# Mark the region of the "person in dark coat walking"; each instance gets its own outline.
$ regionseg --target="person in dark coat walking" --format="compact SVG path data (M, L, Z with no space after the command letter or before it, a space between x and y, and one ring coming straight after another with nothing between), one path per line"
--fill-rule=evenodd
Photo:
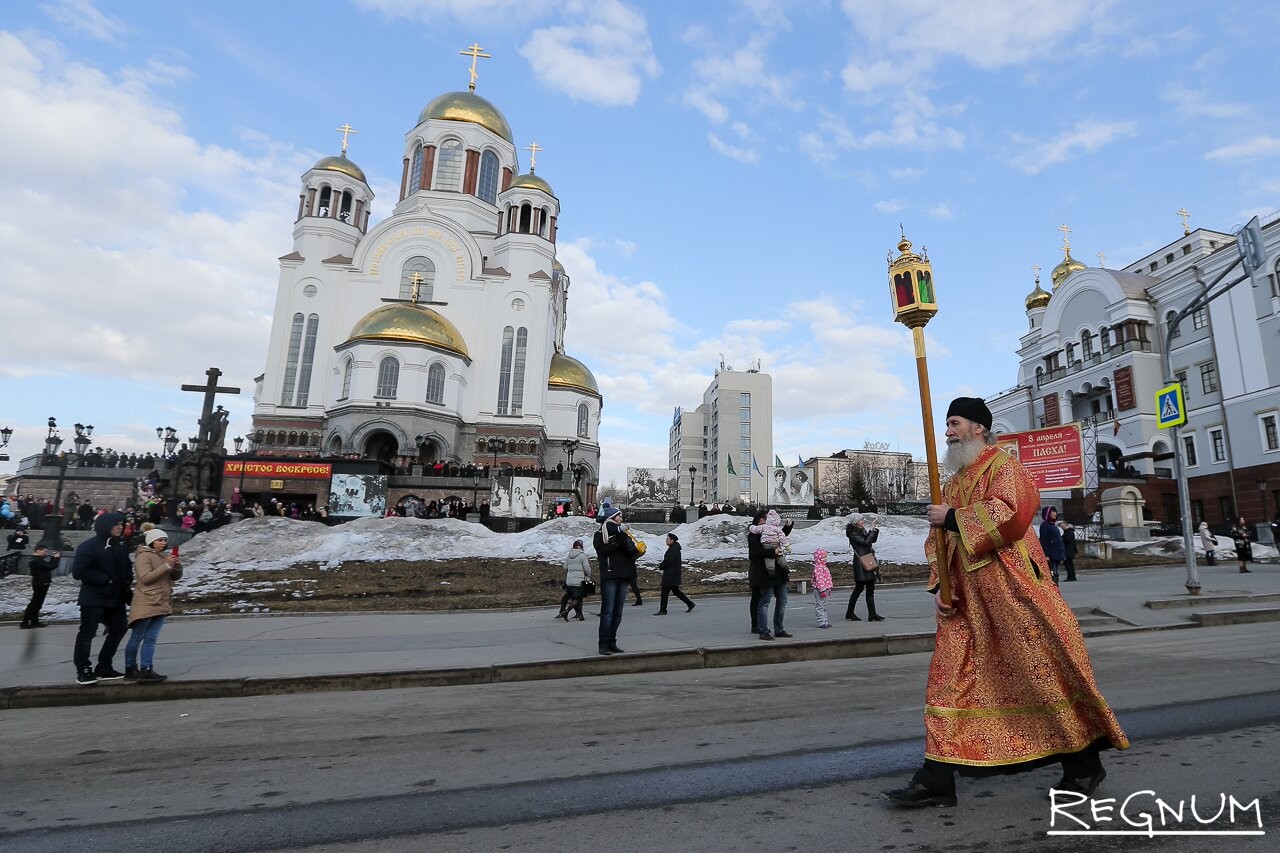
M1064 520L1058 523L1062 531L1062 537L1064 552L1064 565L1066 574L1065 581L1077 581L1073 559L1077 553L1077 549L1073 525Z
M617 644L617 633L622 619L629 585L636 578L635 554L631 549L632 543L625 531L625 526L621 510L610 505L607 510L603 505L598 516L600 527L592 541L598 560L600 581L601 609L598 638L598 649L600 654L607 655L624 652Z
M1042 548L1049 563L1053 582L1058 585L1060 572L1065 558L1065 552L1062 533L1057 524L1057 511L1055 507L1049 506L1042 510L1042 522L1039 529L1039 538Z
M659 566L662 573L660 609L654 615L667 615L667 604L669 595L673 594L687 605L687 612L692 611L695 606L694 602L685 595L680 588L682 573L681 547L675 533L669 533L666 538L667 549Z
M1246 564L1253 559L1251 544L1252 535L1249 526L1243 517L1240 517L1230 531L1239 564L1239 573L1251 573Z
M19 628L26 629L46 627L38 618L52 580L53 573L57 568L61 558L61 551L55 551L50 554L46 546L38 543L28 564L30 572L33 592L32 597L24 612Z
M75 551L71 575L82 583L78 599L81 613L80 627L76 637L73 657L79 685L91 685L100 680L122 679L125 675L112 667L114 655L127 628L127 608L132 596L133 569L123 538L124 515L117 513L104 513L94 523L95 536L81 543ZM100 650L96 668L91 666L91 646L99 625L106 625L107 634Z
M862 517L846 525L846 535L855 556L853 564L855 585L846 610L846 621L861 621L854 611L859 598L865 589L868 614L868 621L884 621L885 617L879 615L876 609L874 594L877 579L874 571L867 571L862 563L862 556L874 555L874 545L878 538L878 525L873 521L870 531L866 529Z

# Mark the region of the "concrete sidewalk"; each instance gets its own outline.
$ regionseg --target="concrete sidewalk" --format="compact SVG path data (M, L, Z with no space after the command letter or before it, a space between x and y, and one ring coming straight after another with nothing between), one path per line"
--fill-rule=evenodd
M880 588L876 603L886 622L846 621L843 617L850 590L840 588L829 601L832 629L815 628L812 595L791 595L785 624L794 639L765 642L751 635L745 595L701 596L693 613L673 599L667 616L655 617L656 595L626 609L618 640L625 653L606 657L596 654L598 597L587 601L587 621L565 623L553 618L557 607L509 611L207 616L174 617L164 628L156 654L156 669L170 677L164 684L104 683L76 686L71 653L77 625L65 623L23 632L13 622L0 627L0 709L167 699L227 697L279 693L478 683L870 656L932 650L934 626L932 597L916 586ZM1193 627L1206 617L1216 622L1280 620L1280 568L1258 565L1252 574L1238 574L1234 564L1200 568L1204 594L1194 600L1184 592L1185 567L1173 566L1082 572L1079 581L1061 587L1087 634ZM113 663L123 670L123 644ZM865 602L859 602L858 613L866 618Z

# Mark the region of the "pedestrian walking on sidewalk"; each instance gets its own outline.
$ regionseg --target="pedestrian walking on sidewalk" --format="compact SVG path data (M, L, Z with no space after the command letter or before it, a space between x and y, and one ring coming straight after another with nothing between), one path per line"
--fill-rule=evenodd
M1208 565L1216 565L1216 557L1217 539L1210 531L1207 522L1202 521L1199 526L1198 531L1202 546L1205 552Z
M945 471L949 474L941 503L927 507L927 518L935 533L926 539L925 555L932 568L927 590L937 592L944 571L950 580L951 600L935 599L936 641L926 687L924 763L905 787L884 792L893 805L911 807L957 804L955 775L978 777L1020 772L1059 763L1063 777L1050 791L1072 792L1089 798L1106 776L1098 753L1106 748L1126 749L1130 743L1097 687L1078 621L1056 588L1046 584L1047 559L1031 526L1040 498L1035 481L1019 461L995 448L991 413L982 398L957 398L947 410Z
M1231 532L1237 558L1239 562L1239 573L1251 573L1246 564L1253 560L1251 545L1251 536L1248 524L1243 517L1240 517Z
M50 552L44 544L38 544L28 562L33 592L20 624L20 628L27 629L46 627L46 623L39 622L39 615L52 581L52 577L59 564L61 557L61 551Z
M680 600L687 605L687 612L691 612L695 606L694 602L684 594L680 588L682 580L682 568L681 547L676 534L670 532L666 538L667 549L659 566L662 573L661 586L660 609L654 615L667 615L667 606L669 594L673 594Z
M833 580L827 565L828 552L820 548L813 552L813 576L812 580L815 608L815 622L817 627L821 629L827 629L831 627L827 611L827 601L833 589Z
M878 523L873 519L871 529L867 529L862 516L846 526L846 535L855 556L853 567L854 571L855 586L848 603L845 619L851 621L861 621L854 611L860 596L865 590L868 614L868 621L877 622L885 619L877 613L875 601L875 587L879 577L878 563L874 553L874 545L878 538Z
M1057 524L1057 512L1056 507L1046 506L1042 513L1042 521L1039 528L1039 540L1046 557L1049 562L1052 579L1055 585L1059 583L1061 567L1065 559L1065 553L1062 533Z
M584 584L591 579L590 560L584 549L582 540L578 539L574 541L570 550L564 559L563 565L566 573L564 584L565 591L560 604L560 611L556 617L567 622L570 612L575 612L577 621L586 621L583 612Z
M755 536L760 555L760 571L756 576L760 580L759 603L755 620L759 630L758 637L763 640L792 637L785 629L785 614L788 598L789 568L785 560L784 550L788 544L787 534L791 527L778 525L780 519L775 510L769 510L758 517L763 520L748 527L750 550L751 536ZM770 633L769 605L773 602L772 633ZM768 543L774 539L778 540L776 546Z
M125 650L125 678L143 683L164 681L168 677L156 673L153 667L155 647L166 618L172 613L172 584L182 576L181 562L176 554L164 554L169 542L166 532L156 527L145 534L144 544L137 552L135 565L136 583L129 619L131 631ZM139 648L141 653L139 669Z
M610 505L607 510L602 506L597 518L600 526L593 539L593 546L596 551L600 577L601 610L598 639L599 654L607 655L624 652L617 644L617 635L625 608L628 587L636 575L635 561L638 555L634 543L627 534L622 511Z
M123 539L124 515L119 513L103 513L93 523L94 536L84 541L77 547L73 557L72 576L82 583L78 599L81 619L74 646L73 658L79 685L91 685L100 680L116 680L125 676L112 667L114 655L127 628L127 616L133 577L133 570ZM96 668L91 663L92 643L99 625L106 625L107 633L100 650Z
M1065 582L1077 581L1074 564L1074 559L1077 554L1077 548L1074 527L1070 522L1063 520L1057 522L1062 532L1064 555Z

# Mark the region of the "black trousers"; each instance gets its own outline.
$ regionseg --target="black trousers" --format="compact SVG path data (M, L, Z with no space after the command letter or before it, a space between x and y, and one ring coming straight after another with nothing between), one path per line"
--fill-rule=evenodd
M756 623L760 600L762 593L762 588L753 584L750 588L751 592L750 606L752 633L760 633L768 631L768 626L762 632Z
M98 666L109 667L127 628L127 609L124 604L115 607L81 606L81 621L75 642L73 659L77 670L87 669L91 667L91 646L99 624L105 625L108 631L98 655Z
M674 587L663 586L661 590L660 611L666 611L669 594L673 594L680 600L686 604L686 606L691 608L693 604L692 600L685 595L678 586Z
M1110 739L1104 737L1079 752L1058 754L1020 763L987 767L952 764L926 758L923 765L912 778L912 783L919 783L935 793L955 793L955 773L969 777L981 778L1018 773L1057 763L1061 764L1064 777L1072 779L1088 779L1101 770L1100 750L1111 747Z
M636 577L632 576L629 580L629 585L630 591L635 595L635 604L640 604L642 601L642 596L638 586Z
M854 609L860 596L865 588L866 594L866 599L869 617L873 617L877 616L874 598L875 581L857 581L847 607L846 618L854 616Z
M36 623L50 586L49 584L33 584L33 592L32 597L25 611L22 620L22 624L32 624Z

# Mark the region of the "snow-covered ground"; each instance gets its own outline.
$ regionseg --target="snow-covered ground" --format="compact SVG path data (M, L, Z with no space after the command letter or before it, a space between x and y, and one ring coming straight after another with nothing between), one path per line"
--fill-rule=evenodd
M583 540L591 554L590 540L597 524L583 516L550 520L522 533L495 533L482 526L452 519L428 520L399 518L363 519L332 527L315 523L276 518L248 519L196 537L182 548L185 575L175 586L175 593L246 593L276 585L240 581L235 575L242 570L279 571L285 584L290 567L305 563L331 568L347 561L490 559L525 559L558 563L577 537ZM685 564L736 559L743 560L743 570L723 572L703 579L713 581L745 578L746 517L715 515L672 528L680 540ZM927 524L921 517L878 516L880 533L875 552L883 563L922 564ZM830 518L791 534L792 562L807 563L816 548L826 549L829 563L849 563L853 558L843 530L853 516ZM78 618L78 583L69 577L56 577L46 600L45 613L60 619ZM30 597L29 577L17 574L0 580L0 612L20 612ZM1113 546L1146 555L1166 557L1173 563L1182 559L1182 538L1166 537L1139 543L1112 542ZM640 566L655 569L665 549L664 534L637 533L648 547ZM1255 557L1274 560L1276 549L1255 544ZM1235 553L1226 547L1217 553L1221 561L1231 560Z

